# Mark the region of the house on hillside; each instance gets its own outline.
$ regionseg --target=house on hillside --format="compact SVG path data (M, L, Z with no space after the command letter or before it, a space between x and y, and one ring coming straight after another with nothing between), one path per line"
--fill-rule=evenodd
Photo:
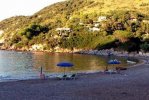
M107 17L105 16L99 16L98 18L98 22L101 22L107 20Z
M42 44L35 44L31 46L30 50L44 50L44 45Z
M93 27L91 28L90 26L89 31L95 32L96 31L100 31L100 28L98 28L102 25L102 21L106 21L107 19L107 17L105 16L99 16L97 21L93 21Z
M96 31L100 31L100 28L92 27L94 28L89 28L89 31L95 32Z
M84 25L84 23L83 22L79 22L79 25Z
M95 27L99 27L100 26L100 22L99 21L95 21L93 22L94 26Z
M71 31L71 29L69 28L56 28L56 32L57 31L59 36L65 37L69 37L69 35Z
M63 32L61 31L66 31L70 32L72 30L69 28L56 28L56 31Z
M0 35L1 35L5 32L3 30L0 30Z
M100 25L100 23L96 23L95 22L94 27L99 27Z
M149 20L144 20L141 22L149 24Z
M130 18L131 22L137 22L137 18Z

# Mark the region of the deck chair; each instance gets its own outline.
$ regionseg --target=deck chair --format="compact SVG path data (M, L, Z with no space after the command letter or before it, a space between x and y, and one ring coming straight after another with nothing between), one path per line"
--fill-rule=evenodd
M106 74L117 74L118 73L117 70L109 70L104 72Z
M64 75L56 77L57 79L62 80L66 80L67 76L68 75Z
M69 76L68 75L66 79L70 79L71 80L76 79L76 74L73 74Z

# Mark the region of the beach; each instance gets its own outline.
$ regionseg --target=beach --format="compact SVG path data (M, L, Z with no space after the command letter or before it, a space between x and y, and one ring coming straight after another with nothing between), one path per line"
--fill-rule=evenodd
M38 79L30 80L15 81L11 82L1 82L0 85L0 100L149 100L149 65L144 62L142 63L134 66L124 71L121 71L120 74L106 74L98 72L97 73L87 74L82 74L78 75L76 80L66 80L48 79L42 80Z

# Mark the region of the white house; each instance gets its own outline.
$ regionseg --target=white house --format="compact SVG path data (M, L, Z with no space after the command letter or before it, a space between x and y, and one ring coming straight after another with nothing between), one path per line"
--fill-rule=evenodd
M69 37L69 32L70 34L71 30L70 28L56 28L56 31L58 31L58 35L60 36Z
M79 25L84 25L84 23L82 22L80 22Z
M132 18L130 19L132 22L136 22L138 20L136 18Z
M3 30L0 30L0 35L1 35L5 32Z
M91 28L89 28L89 30L95 32L96 31L100 31L100 29L95 27Z
M146 23L148 23L149 25L149 20L144 20L141 22Z
M95 23L94 25L95 27L99 27L100 24L99 23Z
M56 31L66 31L70 32L72 30L69 28L56 28Z
M44 45L40 44L36 44L32 45L33 46L29 49L32 50L43 50L44 49Z
M106 16L99 16L98 18L98 22L105 21L107 19Z

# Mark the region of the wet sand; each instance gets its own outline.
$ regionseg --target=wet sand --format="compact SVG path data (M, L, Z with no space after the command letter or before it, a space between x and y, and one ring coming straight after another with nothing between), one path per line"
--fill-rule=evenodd
M33 80L20 81L12 82L4 82L0 83L0 100L149 100L149 65L147 64L144 63L137 65L128 69L125 71L121 71L120 74L105 74L101 73L85 74L78 75L76 80L59 80L55 79L37 80L39 79Z

